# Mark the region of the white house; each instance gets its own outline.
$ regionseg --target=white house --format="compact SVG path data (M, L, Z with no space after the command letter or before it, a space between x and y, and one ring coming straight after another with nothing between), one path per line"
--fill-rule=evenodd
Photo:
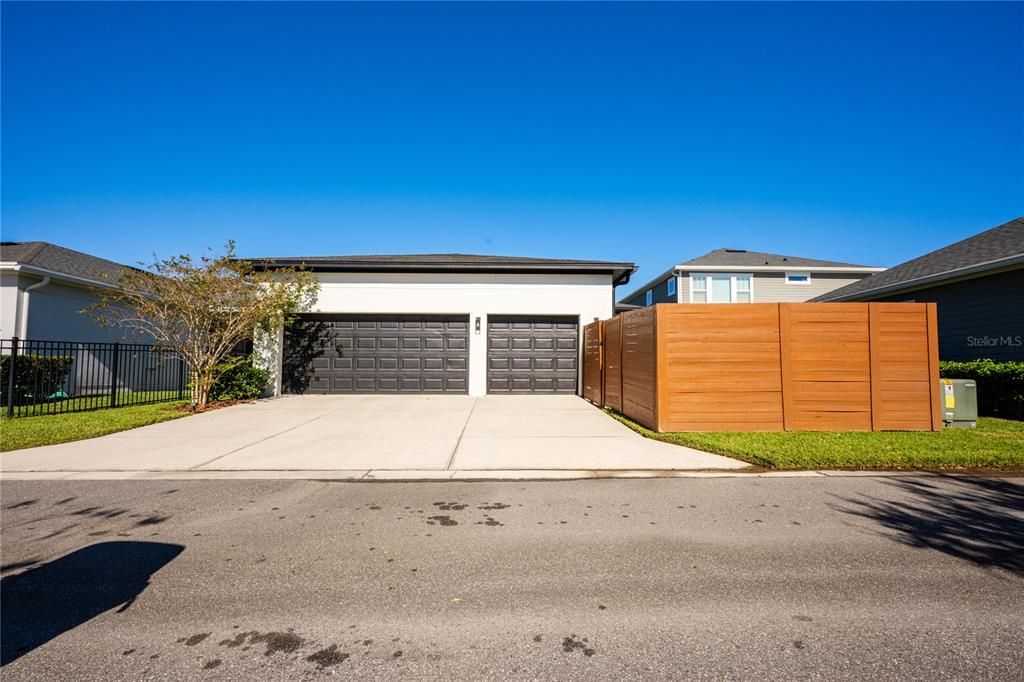
M322 285L315 306L273 339L258 339L257 348L273 377L272 393L459 393L477 395L492 393L577 393L581 379L582 326L594 320L609 318L613 312L615 286L626 283L636 267L631 263L449 254L362 256L254 259L253 264L260 269L301 266L313 271Z

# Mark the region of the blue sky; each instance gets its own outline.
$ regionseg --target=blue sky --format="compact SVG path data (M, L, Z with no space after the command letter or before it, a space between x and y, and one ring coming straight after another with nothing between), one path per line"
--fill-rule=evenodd
M642 266L634 282L645 280L674 263L723 246L888 266L1024 214L1024 60L1021 49L1022 4L305 4L3 3L2 11L2 239L46 240L124 262L204 249L234 238L242 255L456 252L630 260Z

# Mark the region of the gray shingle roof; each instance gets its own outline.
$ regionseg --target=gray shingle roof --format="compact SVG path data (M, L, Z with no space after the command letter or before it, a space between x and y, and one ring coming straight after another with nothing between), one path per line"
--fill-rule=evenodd
M862 265L824 260L774 254L739 249L719 248L696 258L686 261L680 265L727 266L745 267L756 266L768 266L812 268L817 267L849 267L853 268L870 267Z
M274 267L305 266L314 270L353 271L414 271L418 270L478 272L499 271L574 272L578 271L605 272L613 274L616 280L628 281L628 276L636 269L634 263L585 260L467 254L395 254L391 255L356 255L254 258L248 259L257 267Z
M96 281L115 280L119 278L123 266L118 263L46 242L34 241L30 242L0 242L0 261L16 263L33 266L53 272Z
M812 300L823 301L870 297L877 292L888 294L904 289L1003 266L1015 259L1024 260L1024 216L896 266L820 296Z

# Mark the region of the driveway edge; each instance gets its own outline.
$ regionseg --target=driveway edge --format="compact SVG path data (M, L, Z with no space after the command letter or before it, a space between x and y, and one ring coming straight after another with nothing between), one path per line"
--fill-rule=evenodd
M772 471L694 470L409 470L178 470L174 471L64 471L8 472L0 473L0 481L31 480L308 480L399 482L458 481L542 481L679 478L737 478L876 477L945 475L998 476L1024 477L1024 472L995 471L989 472L942 472L915 470L846 471L842 470Z

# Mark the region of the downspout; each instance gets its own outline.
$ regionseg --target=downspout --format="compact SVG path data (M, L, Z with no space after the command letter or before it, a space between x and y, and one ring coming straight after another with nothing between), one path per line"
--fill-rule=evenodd
M23 300L21 308L22 316L20 322L20 337L23 341L28 335L28 321L30 298L30 292L35 289L41 288L49 284L51 280L51 276L47 275L41 281L26 287L23 291Z

